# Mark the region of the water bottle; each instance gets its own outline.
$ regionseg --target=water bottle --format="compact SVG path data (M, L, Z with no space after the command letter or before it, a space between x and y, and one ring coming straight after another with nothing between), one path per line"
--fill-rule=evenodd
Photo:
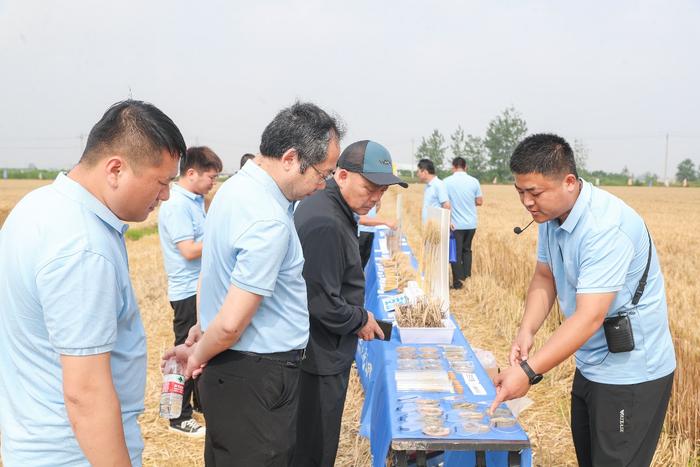
M174 356L167 360L163 369L163 381L160 402L160 417L168 419L174 419L180 417L182 409L184 387L185 379L183 375L183 368L177 361Z

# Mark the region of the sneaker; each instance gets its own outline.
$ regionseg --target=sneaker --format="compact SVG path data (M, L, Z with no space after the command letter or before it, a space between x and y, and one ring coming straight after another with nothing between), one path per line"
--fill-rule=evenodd
M186 436L196 438L200 438L204 437L206 432L206 428L198 423L195 419L187 419L176 425L170 425L169 430Z

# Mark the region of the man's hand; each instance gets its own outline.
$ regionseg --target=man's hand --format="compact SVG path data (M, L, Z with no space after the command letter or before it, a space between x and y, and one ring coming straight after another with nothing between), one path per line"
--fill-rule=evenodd
M397 221L387 220L385 224L388 227L392 230L396 230L397 228Z
M203 334L201 328L199 321L192 326L188 332L188 335L185 341L185 345L191 346L200 340Z
M502 402L524 396L530 389L529 379L522 368L518 365L507 368L494 378L494 384L496 387L496 397L488 411L490 415Z
M207 362L200 362L196 361L195 355L196 344L193 345L181 344L167 350L163 355L161 365L161 370L162 370L167 360L174 357L184 370L184 375L186 379L190 378L197 378L202 372Z
M512 344L511 351L509 357L509 362L511 366L518 366L523 361L527 360L534 341L534 336L526 331L520 330Z
M376 337L384 340L384 335L381 329L376 321L372 312L368 311L368 318L366 324L356 333L360 338L367 341L372 340Z

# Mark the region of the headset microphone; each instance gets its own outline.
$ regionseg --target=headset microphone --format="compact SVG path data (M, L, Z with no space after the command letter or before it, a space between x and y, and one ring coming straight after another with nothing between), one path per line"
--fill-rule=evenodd
M522 228L518 226L514 227L514 229L513 230L516 235L522 234L521 233L529 227L534 221L534 218L530 223L529 222L525 228Z

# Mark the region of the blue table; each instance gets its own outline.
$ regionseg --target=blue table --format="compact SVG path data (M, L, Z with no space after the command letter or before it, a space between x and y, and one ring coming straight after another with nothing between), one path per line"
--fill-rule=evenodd
M407 434L399 430L395 376L396 366L396 347L402 345L395 327L390 341L359 341L356 360L360 380L365 392L365 398L361 419L360 433L369 438L374 467L384 466L387 456L390 452L398 464L405 464L408 451L416 451L418 463L425 462L427 451L445 451L443 460L446 466L531 466L531 452L529 438L520 426L481 434L463 435L453 434L443 438L428 437L420 433ZM382 294L378 291L377 261L380 256L379 243L387 232L378 228L374 240L372 255L365 271L366 280L365 307L379 319L388 318L381 300L397 292ZM495 389L461 331L456 327L452 344L465 347L468 358L475 362L475 371L487 394L475 397L464 383L464 398L471 402L492 401L495 396ZM411 256L411 262L416 268L416 262L406 242L402 238L402 249ZM449 395L449 393L420 393L434 399Z

